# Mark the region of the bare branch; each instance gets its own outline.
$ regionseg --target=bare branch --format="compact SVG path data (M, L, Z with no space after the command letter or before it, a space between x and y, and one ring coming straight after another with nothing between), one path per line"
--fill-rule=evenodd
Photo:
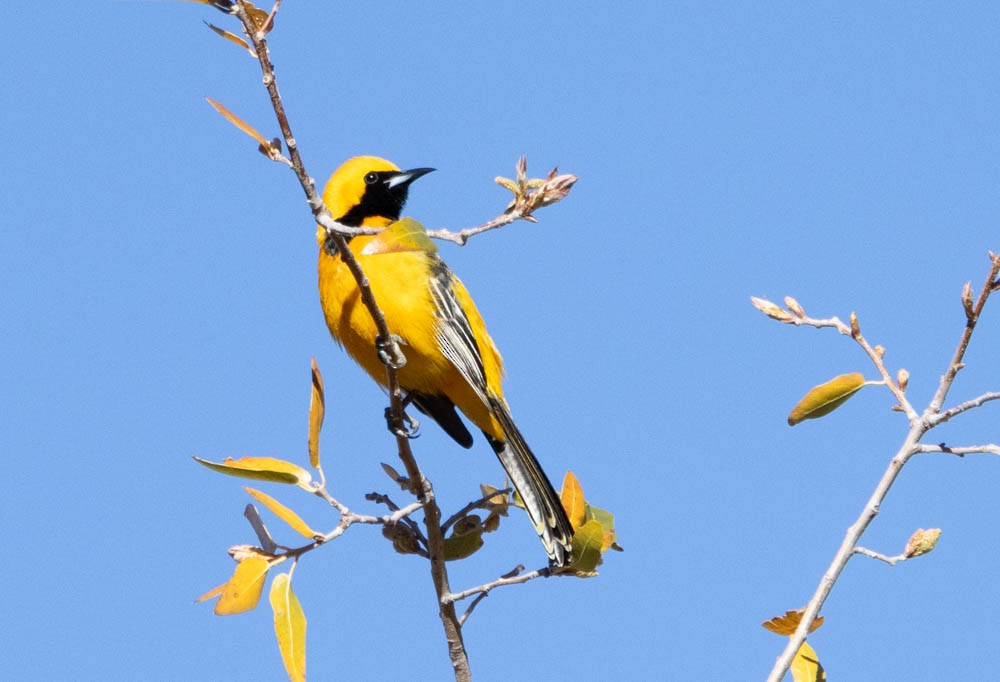
M860 546L854 548L853 553L863 555L875 559L880 560L892 566L899 562L907 560L909 558L905 554L901 554L891 557L885 555Z
M491 582L456 593L450 593L442 598L448 605L475 596L474 600L460 618L460 624L464 624L474 609L494 588L524 583L537 578L547 578L555 574L548 567L534 570L527 573L521 573L524 565L519 565L510 572Z
M933 427L945 422L967 410L978 407L987 402L994 400L1000 399L1000 392L989 392L954 407L948 409L936 415L932 415L928 419L929 424Z
M966 314L967 322L953 357L945 374L941 379L938 389L925 412L925 416L937 414L944 402L957 374L963 366L963 359L974 329L985 305L990 295L995 289L995 282L1000 271L1000 253L990 253L991 264L984 284L974 305L970 310L967 304L963 303ZM963 293L963 299L968 300L968 294Z
M937 445L919 444L914 447L914 454L925 453L941 453L955 455L961 457L972 454L989 454L1000 455L1000 445L994 444L989 444L979 445L950 447L942 443Z
M768 682L779 682L783 678L833 587L850 558L857 553L894 564L899 561L899 557L888 557L858 546L859 540L879 511L885 498L904 465L915 454L927 452L941 452L959 455L975 453L1000 454L1000 447L994 444L951 448L943 444L935 446L921 444L920 439L933 427L954 416L995 398L992 392L953 408L948 413L938 414L957 373L963 366L962 361L973 331L989 295L998 289L997 275L1000 270L1000 254L991 253L989 273L978 299L970 311L968 287L962 297L967 323L946 374L942 378L936 394L922 415L917 415L900 388L889 376L882 359L885 350L878 346L872 348L861 334L856 318L852 315L852 326L845 331L858 342L873 361L909 418L909 428L904 441L888 465L877 486L855 523L851 526L803 613L802 619L767 679ZM847 326L835 318L828 320L814 320L796 317L787 323L837 327L842 334Z

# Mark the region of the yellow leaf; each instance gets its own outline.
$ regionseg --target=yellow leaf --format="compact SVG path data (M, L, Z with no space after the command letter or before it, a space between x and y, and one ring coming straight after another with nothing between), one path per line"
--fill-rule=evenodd
M917 529L910 538L904 551L905 558L911 558L928 553L934 549L941 535L941 529Z
M798 626L804 613L805 608L793 611L791 609L781 616L777 616L761 624L766 629L780 635L790 636L794 633ZM821 626L824 620L823 616L817 616L810 628L809 633L813 632Z
M264 505L271 511L295 530L307 538L311 540L322 534L314 530L307 524L293 511L279 502L277 500L263 492L249 487L244 487L247 493Z
M218 586L207 592L196 599L194 603L199 603L215 597L221 595L227 585L225 583Z
M238 564L231 579L226 584L221 596L214 609L215 615L234 615L254 609L259 601L266 576L270 565L268 561L261 557L251 557Z
M831 412L842 404L865 384L864 376L860 373L851 373L838 376L823 384L814 387L803 397L790 413L788 419L788 424L792 426L806 419L812 419L821 417Z
M807 642L803 642L796 654L792 662L790 669L794 682L825 682L827 678L824 670L815 652Z
M258 132L251 126L245 122L220 103L208 97L205 98L211 106L227 120L243 132L257 141L262 147L266 148L270 147L270 143Z
M234 34L218 27L212 24L206 22L206 25L214 32L221 37L247 50L252 56L256 57L255 52L245 40Z
M476 515L470 515L461 519L453 526L451 535L444 540L444 556L446 561L452 561L466 558L483 546L484 542L482 538L484 528L480 517Z
M582 488L577 478L571 471L567 471L564 478L560 499L572 526L575 531L585 523L586 507Z
M311 466L316 468L320 465L319 448L319 438L325 415L325 399L322 378L316 360L312 357L311 364L312 385L309 412L308 448Z
M601 548L604 538L604 530L598 521L591 519L575 530L572 542L572 559L568 570L582 577L596 576L596 568L601 562Z
M482 495L485 500L485 508L494 514L498 514L503 516L507 516L510 503L506 495L501 493L499 489L487 484L480 484Z
M288 573L280 573L273 579L269 598L274 615L275 631L279 647L288 676L294 682L305 682L306 656L305 641L307 621L298 599L291 588L291 579Z
M221 463L211 462L194 456L195 460L214 471L242 478L297 485L308 491L312 491L309 485L311 478L310 473L301 467L286 461L273 458L261 457L248 457L237 459L227 458Z

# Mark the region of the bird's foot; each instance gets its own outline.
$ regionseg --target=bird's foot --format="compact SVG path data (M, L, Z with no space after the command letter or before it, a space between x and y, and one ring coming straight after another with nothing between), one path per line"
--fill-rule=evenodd
M386 408L385 413L385 417L388 428L395 436L413 439L419 437L420 426L420 422L412 417L404 410L402 413L402 420L395 419L391 408Z
M376 340L376 347L378 356L382 363L397 371L406 365L406 359L399 347L405 344L402 338L395 334L392 334L390 339L386 339L380 336Z

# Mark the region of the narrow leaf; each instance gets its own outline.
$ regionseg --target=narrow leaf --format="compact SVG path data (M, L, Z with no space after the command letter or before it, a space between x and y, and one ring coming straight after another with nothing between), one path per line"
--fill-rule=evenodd
M257 141L263 148L267 148L271 145L264 137L251 126L245 122L220 103L208 97L205 98L211 106L227 120L243 132Z
M251 557L238 564L231 579L226 584L222 594L214 609L215 615L234 615L254 609L258 604L269 567L269 562L261 557Z
M578 479L571 471L567 471L564 478L560 499L573 528L575 531L585 523L586 505L582 489Z
M823 384L814 387L804 396L792 410L788 418L788 424L793 426L804 420L819 418L833 411L845 402L865 384L864 376L860 373L851 373L838 376Z
M256 53L245 40L232 33L207 22L204 23L214 32L221 37L245 49L256 59Z
M196 599L194 603L200 603L213 598L222 594L226 586L226 583L218 586L207 592Z
M320 465L319 444L319 438L325 415L325 399L322 378L316 360L312 357L311 364L311 370L312 384L309 413L308 447L311 467L316 468Z
M821 664L819 663L817 654L807 642L803 642L796 654L791 664L790 669L794 682L825 682L827 678L824 670Z
M268 554L272 555L276 553L278 548L266 527L256 507L251 504L247 504L244 510L244 516L248 521L256 534L263 550Z
M306 490L310 490L309 485L311 478L310 473L301 467L286 461L273 458L259 457L249 457L237 459L228 458L221 463L212 462L197 457L193 457L196 461L213 470L225 474L243 478L298 485Z
M269 598L274 615L275 634L287 673L292 682L303 682L306 678L306 653L305 642L307 621L298 599L292 590L290 574L280 573L273 579Z
M307 524L293 511L272 497L261 491L248 487L244 487L247 493L269 509L273 513L306 538L311 540L321 534L314 530Z

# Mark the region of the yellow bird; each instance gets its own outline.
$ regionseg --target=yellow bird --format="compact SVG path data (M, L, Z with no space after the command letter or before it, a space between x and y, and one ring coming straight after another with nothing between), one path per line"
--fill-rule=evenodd
M471 447L472 436L456 412L456 407L484 433L524 503L529 516L553 565L564 566L570 562L573 531L559 497L511 417L501 386L503 370L501 358L469 293L441 258L423 226L412 218L399 218L412 182L434 169L422 168L406 171L381 158L366 156L349 159L331 175L322 198L335 220L348 226L383 228L378 234L349 237L348 246L362 267L391 333L400 339L406 362L398 374L400 384L407 394L407 401L429 416L463 447ZM318 271L320 300L331 335L376 382L385 386L387 376L376 347L377 329L361 299L354 277L327 240L324 228L316 232L320 245Z

